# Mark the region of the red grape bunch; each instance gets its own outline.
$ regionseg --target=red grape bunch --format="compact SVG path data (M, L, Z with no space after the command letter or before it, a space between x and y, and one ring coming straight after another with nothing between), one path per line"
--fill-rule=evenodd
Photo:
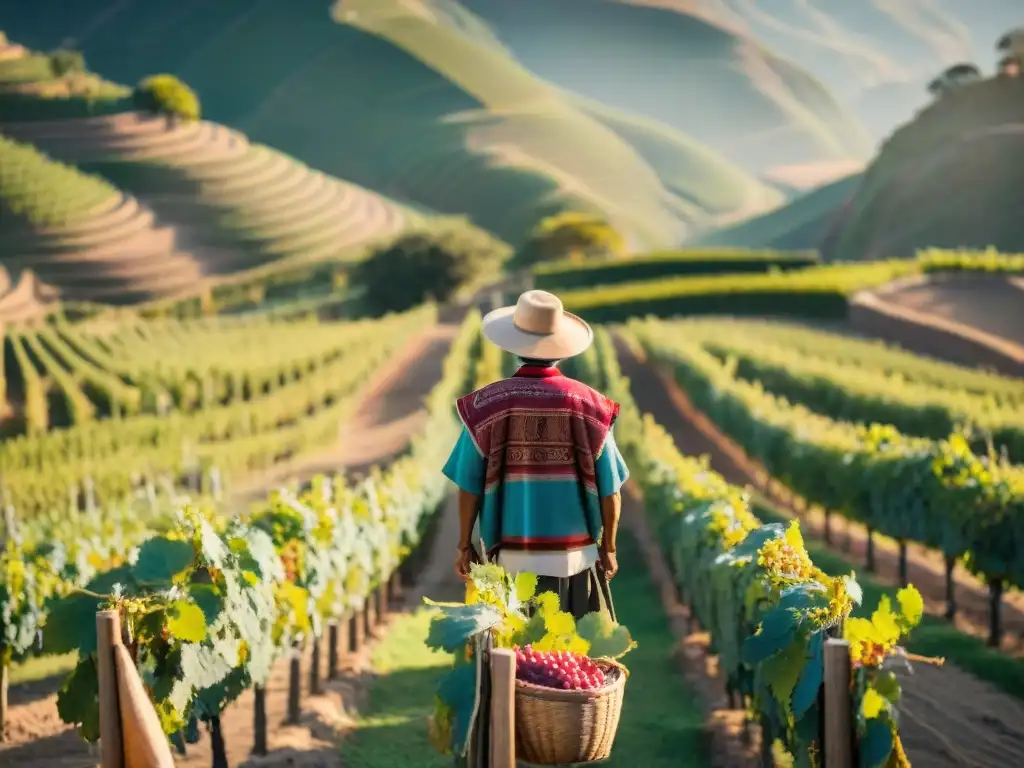
M533 650L529 644L521 648L516 648L516 678L524 682L545 687L569 690L594 690L603 687L606 683L604 671L590 658L576 653L564 651L555 651L541 652Z

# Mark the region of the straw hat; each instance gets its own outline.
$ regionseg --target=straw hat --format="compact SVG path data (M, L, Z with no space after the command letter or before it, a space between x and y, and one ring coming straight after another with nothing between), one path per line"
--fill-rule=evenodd
M521 294L515 306L504 307L489 312L483 319L483 335L503 350L519 357L547 360L560 360L580 354L589 347L593 339L593 331L585 321L563 309L562 301L556 296L543 290L531 290Z

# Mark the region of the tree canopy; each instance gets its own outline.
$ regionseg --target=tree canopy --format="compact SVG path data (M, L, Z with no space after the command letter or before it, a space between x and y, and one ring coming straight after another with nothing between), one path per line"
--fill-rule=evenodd
M376 250L352 270L351 282L365 287L364 300L371 310L381 313L407 310L427 300L442 302L452 299L459 290L490 274L497 276L511 253L511 247L463 219L448 219L422 229L402 234L390 243Z
M137 109L161 114L177 116L189 120L198 120L202 114L198 96L189 86L173 75L167 74L159 74L142 79L133 91L133 101Z
M526 267L540 262L567 259L581 260L589 258L620 255L625 251L626 245L624 238L607 220L597 215L571 211L554 215L544 219L535 229L528 240L516 255L515 262L517 266Z

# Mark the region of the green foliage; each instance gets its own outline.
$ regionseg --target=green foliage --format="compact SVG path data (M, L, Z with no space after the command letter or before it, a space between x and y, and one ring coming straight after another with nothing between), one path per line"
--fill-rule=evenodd
M797 523L762 525L752 512L749 491L730 485L708 466L707 459L682 456L672 437L649 417L641 417L620 369L609 333L598 328L593 352L579 357L572 373L622 403L615 436L643 493L646 514L655 527L676 580L703 626L710 630L713 647L730 690L751 697L756 715L769 726L765 735L790 754L788 764L811 768L815 752L820 753L818 695L823 679L823 645L826 637L837 636L862 594L853 575L828 576L810 560ZM868 701L868 715L875 717L870 690L885 690L891 695L892 719L884 720L887 758L898 738L894 729L897 692L878 669L879 662L895 650L895 642L920 619L920 595L910 587L901 594L899 622L885 620L892 615L885 599L876 612L880 622L854 623L849 639L865 685L854 693L857 712ZM859 736L861 753L870 753L881 736L871 718L863 718ZM878 641L884 646L880 657L866 657Z
M201 108L199 99L195 92L186 84L173 75L167 74L159 74L144 78L135 87L132 98L137 109L182 118L186 120L198 120L201 116Z
M175 507L165 516L144 520L133 529L113 527L110 519L98 518L96 531L76 524L47 533L61 547L64 538L81 540L71 552L76 563L63 562L58 547L37 545L30 557L11 545L0 585L2 616L21 616L49 595L57 597L31 626L43 625L47 653L77 652L79 662L60 690L57 707L64 721L78 725L85 739L98 739L95 612L108 606L118 611L166 734L177 733L192 719L211 720L247 688L265 682L275 659L294 644L319 634L325 620L362 605L369 591L388 577L420 540L427 520L444 498L447 480L435 470L459 432L450 403L467 389L466 361L480 330L480 316L473 313L452 346L443 377L431 394L427 426L406 455L354 486L320 477L299 496L281 490L248 517L221 517L215 506ZM50 570L53 587L42 591L27 580L25 566L45 563ZM5 628L5 638L27 634Z
M661 279L571 291L561 296L566 309L586 316L590 321L613 322L644 315L740 314L818 317L846 317L848 297L859 290L878 286L916 271L916 265L911 262L891 261L857 264L819 266L795 271Z
M945 273L954 272L1004 274L1024 274L1024 254L1003 254L991 248L983 251L927 249L918 253L917 260L925 273Z
M170 474L174 481L197 469L217 467L226 483L265 468L285 457L336 441L338 421L349 414L375 368L436 317L435 307L425 306L404 314L357 322L286 321L228 317L190 321L142 321L134 316L112 324L73 325L63 322L7 336L25 386L27 434L5 441L0 448L0 464L9 501L25 519L65 511L69 487L80 488L89 477L99 502L110 505L131 495L137 475ZM52 420L47 391L60 394L75 422L66 429L48 430ZM91 413L122 418L91 419ZM28 357L31 348L42 367Z
M623 236L603 217L591 214L570 211L550 216L539 223L527 241L515 255L514 262L516 267L527 267L540 263L567 259L575 264L589 259L621 256L627 247Z
M352 282L365 286L364 300L376 312L403 311L428 300L446 302L460 290L486 277L497 275L511 251L508 245L461 220L453 220L401 235L389 244L378 249L354 268L351 276Z
M596 261L581 262L568 260L539 264L534 270L534 283L537 288L554 291L649 280L685 275L756 273L804 268L818 264L818 256L813 252L800 253L736 249L706 249L661 252Z
M694 403L770 472L806 499L895 539L922 543L954 558L967 557L966 565L987 579L1001 579L1015 585L1024 585L1024 544L1020 540L1024 511L1024 470L992 456L976 456L965 437L956 433L941 441L909 437L889 425L873 424L868 427L826 417L767 392L760 385L736 378L732 370L693 341L671 333L671 326L654 320L633 324L632 329L653 358L672 369Z
M957 389L955 382L945 381L941 387L926 382L908 382L903 375L847 362L841 352L846 345L834 335L805 329L803 348L796 348L766 333L748 323L713 320L691 320L672 325L674 333L694 341L732 369L738 378L759 383L768 391L834 419L854 422L891 424L905 434L940 440L963 426L975 430L974 448L984 453L987 439L992 441L998 451L1006 451L1012 462L1024 462L1024 386L1009 380L1008 395L1018 393L1020 401L1000 402L996 393ZM914 357L908 353L901 354L911 362Z
M55 78L62 78L70 74L77 74L86 72L86 65L84 55L79 50L65 49L59 49L50 54L50 65L52 73Z

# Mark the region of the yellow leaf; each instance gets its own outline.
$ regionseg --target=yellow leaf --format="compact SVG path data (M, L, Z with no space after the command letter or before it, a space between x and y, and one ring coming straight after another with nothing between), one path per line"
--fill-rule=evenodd
M794 519L790 524L785 533L785 540L793 549L799 552L804 550L804 543L800 529L799 522Z
M871 622L877 635L874 639L878 642L887 645L893 644L900 638L901 630L896 620L896 616L891 609L891 602L887 596L883 596L872 616Z
M545 618L545 626L549 633L556 635L571 635L575 633L575 621L570 613L560 611Z
M590 648L590 642L577 635L572 637L566 650L582 655L587 655Z
M560 608L560 600L557 594L549 591L540 594L536 600L537 610L540 615L545 618L558 612Z
M537 574L529 573L518 573L515 578L515 594L517 599L521 602L526 602L535 596L538 580Z
M479 593L473 581L467 581L465 603L468 604L472 604L478 602L479 597Z
M904 621L908 628L915 626L920 622L923 614L923 599L919 591L911 584L897 592L897 598Z
M888 703L883 697L872 688L868 688L865 692L861 704L861 714L867 719L871 719L879 717L883 710L887 709Z

